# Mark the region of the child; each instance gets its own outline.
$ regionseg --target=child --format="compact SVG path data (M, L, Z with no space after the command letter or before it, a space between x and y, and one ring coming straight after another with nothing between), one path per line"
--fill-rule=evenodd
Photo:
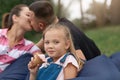
M34 64L33 60L34 62L33 58L30 63L29 61L28 67L30 71L30 80L42 80L40 79L45 80L62 80L74 78L76 77L78 72L81 68L78 63L77 58L74 56L72 55L75 55L75 51L72 40L70 32L67 27L58 23L57 24L53 24L48 27L43 33L44 47L44 48L46 52L49 57L46 58L46 62L42 64L37 73L37 70L39 66L38 64L36 67L30 67Z

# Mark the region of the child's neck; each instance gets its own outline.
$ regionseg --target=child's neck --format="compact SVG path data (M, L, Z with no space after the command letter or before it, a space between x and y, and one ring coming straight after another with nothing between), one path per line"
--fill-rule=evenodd
M53 62L55 62L60 59L63 55L62 55L58 57L53 57L52 56ZM64 53L64 55L65 55L65 54Z

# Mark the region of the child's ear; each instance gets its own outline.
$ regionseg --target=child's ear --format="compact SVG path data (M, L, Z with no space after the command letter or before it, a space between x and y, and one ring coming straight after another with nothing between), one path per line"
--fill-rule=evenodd
M65 48L66 50L69 49L70 45L70 40L67 40L66 43L66 47Z

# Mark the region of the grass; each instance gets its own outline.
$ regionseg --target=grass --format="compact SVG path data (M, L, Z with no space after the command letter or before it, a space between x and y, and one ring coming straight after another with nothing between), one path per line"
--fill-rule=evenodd
M91 30L85 31L85 34L94 41L103 54L105 54L109 56L110 55L116 52L120 51L120 25L118 26L110 26L102 27L97 29L93 29ZM28 39L31 40L36 43L40 40L41 36L40 34L34 35L36 34L30 34Z
M109 56L110 55L116 52L120 51L120 26L108 26L103 28L102 26L102 28L90 30L85 32L87 36L91 38L93 40L94 40L97 45L103 54L105 54Z

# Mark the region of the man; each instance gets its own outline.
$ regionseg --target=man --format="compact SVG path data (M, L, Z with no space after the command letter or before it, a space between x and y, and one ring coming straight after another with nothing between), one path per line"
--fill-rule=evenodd
M76 50L77 56L85 60L85 59L88 60L97 56L101 54L100 50L98 48L93 41L89 38L81 31L71 22L65 18L58 19L55 15L52 5L47 1L35 1L37 2L33 2L29 7L30 9L33 13L31 21L31 25L32 25L34 30L36 31L40 31L43 32L46 27L53 23L57 23L58 22L65 25L70 29L73 39L74 45ZM43 48L43 44L42 39L36 44L42 49Z
M73 40L76 51L81 58L84 59L86 58L88 60L97 56L100 55L100 51L99 50L92 40L90 39L81 31L72 23L66 19L64 18L59 19L55 16L54 11L52 6L49 2L45 1L38 1L34 2L29 6L31 11L33 12L33 14L31 18L31 24L34 30L38 32L43 32L45 28L49 25L53 23L57 23L58 22L62 24L65 24L70 30L73 37ZM27 62L29 62L31 57L33 56L31 55L27 55L29 54L25 55L24 55L18 59L12 64L7 68L4 74L0 76L0 80L25 80L26 77L28 73L27 64L26 66ZM42 38L38 43L37 45L42 49L43 45ZM12 73L8 75L9 74L5 74L10 71L13 70L13 72ZM22 64L18 65L19 62L22 62ZM83 51L83 55L82 53ZM84 56L85 54L85 58Z

